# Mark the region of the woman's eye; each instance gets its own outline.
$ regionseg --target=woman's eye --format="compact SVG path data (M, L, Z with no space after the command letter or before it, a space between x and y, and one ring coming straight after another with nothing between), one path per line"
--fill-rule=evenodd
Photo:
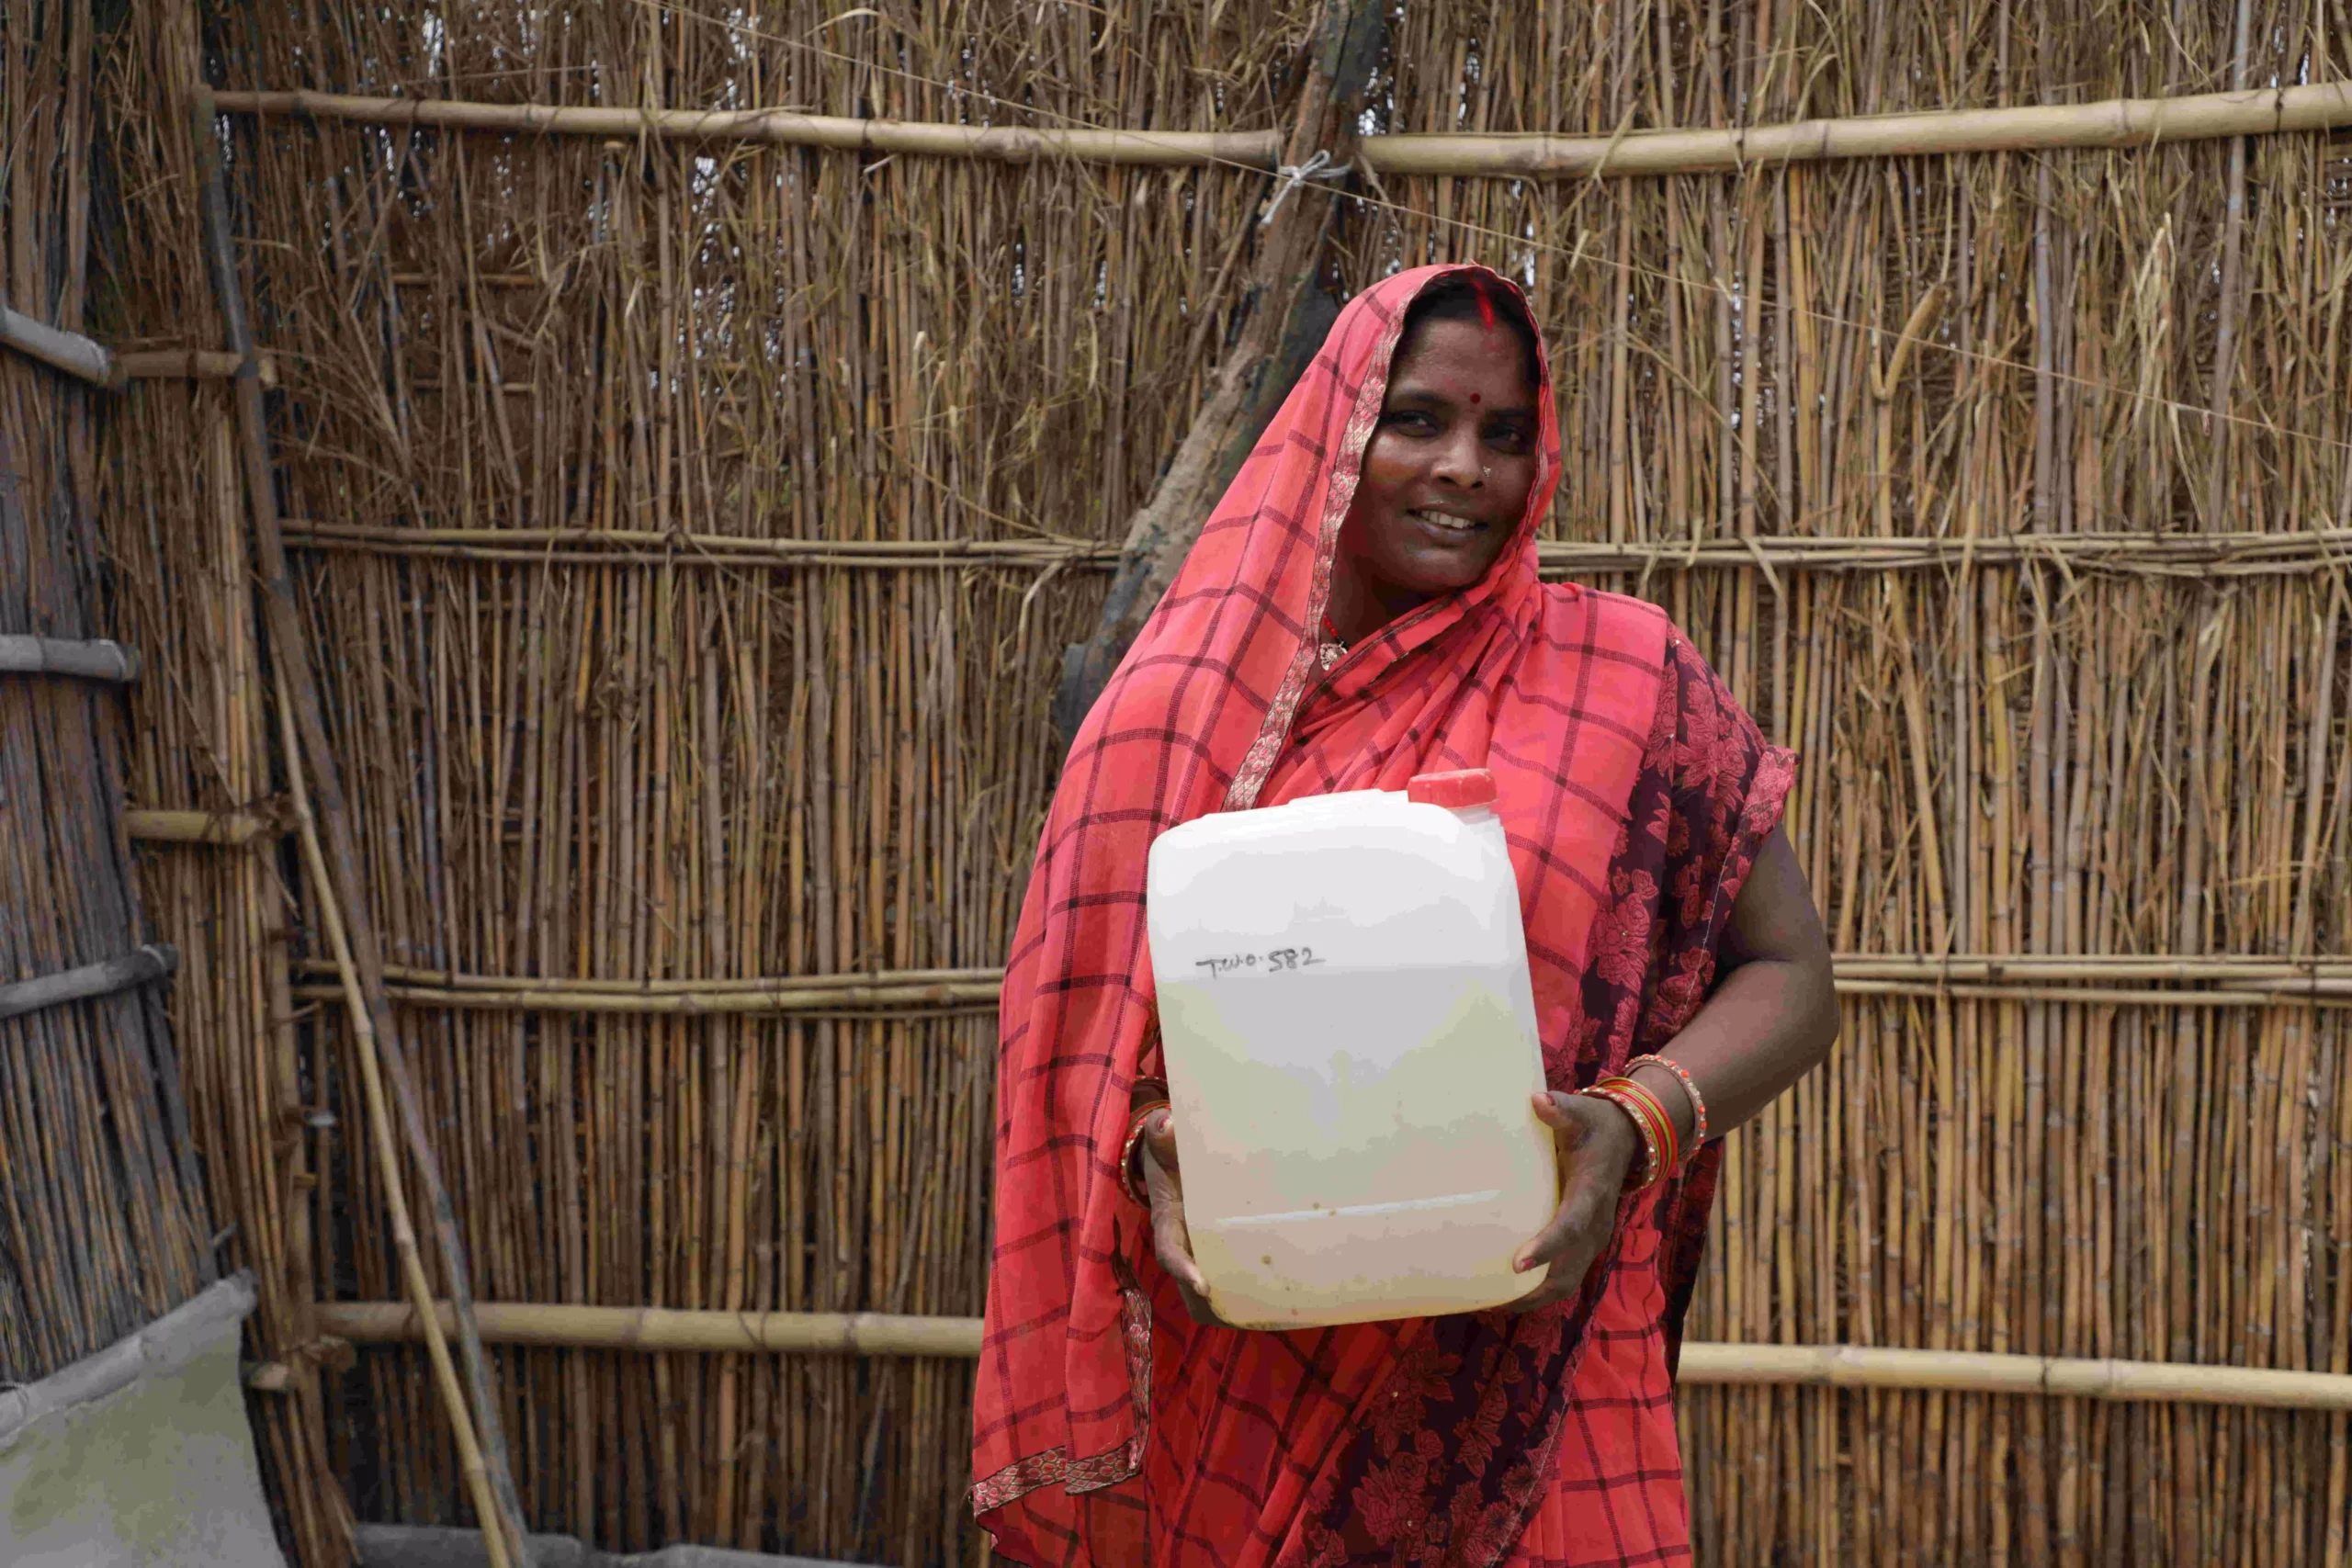
M1489 426L1483 434L1483 439L1500 449L1516 453L1526 449L1532 439L1532 433L1523 426L1516 423L1507 423Z

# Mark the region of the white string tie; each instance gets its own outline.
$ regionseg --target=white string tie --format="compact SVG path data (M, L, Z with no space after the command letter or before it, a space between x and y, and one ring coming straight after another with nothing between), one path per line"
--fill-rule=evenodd
M1334 164L1328 150L1319 150L1302 165L1279 165L1276 175L1281 183L1260 221L1261 227L1270 223L1290 196L1304 181L1311 179L1323 180L1344 178L1350 171L1349 165Z

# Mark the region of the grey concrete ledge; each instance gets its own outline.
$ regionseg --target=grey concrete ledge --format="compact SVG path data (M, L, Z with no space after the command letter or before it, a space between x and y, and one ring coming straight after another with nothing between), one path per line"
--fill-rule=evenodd
M650 1552L619 1555L599 1551L569 1536L533 1534L527 1539L537 1568L860 1568L855 1565L795 1556L780 1556L685 1544L673 1545ZM431 1527L361 1524L356 1529L361 1568L487 1568L489 1559L478 1530Z
M255 1306L255 1292L249 1275L242 1272L221 1280L137 1332L31 1384L0 1387L0 1452L5 1452L26 1430L45 1416L103 1399L142 1378L167 1375L206 1345L211 1332L222 1324L241 1321Z

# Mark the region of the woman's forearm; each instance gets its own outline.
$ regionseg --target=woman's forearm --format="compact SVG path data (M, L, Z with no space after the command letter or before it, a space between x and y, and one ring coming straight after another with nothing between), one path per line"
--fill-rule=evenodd
M1838 1032L1839 1020L1828 946L1801 867L1783 833L1776 828L1761 846L1734 908L1722 950L1722 976L1702 1008L1660 1054L1687 1071L1705 1101L1710 1139L1747 1122L1826 1057ZM1686 1150L1693 1146L1695 1114L1678 1079L1664 1068L1646 1065L1634 1074L1668 1109Z
M1661 1053L1688 1072L1705 1100L1710 1139L1749 1120L1825 1058L1838 1031L1838 1008L1826 962L1756 958L1741 964L1724 977L1689 1023ZM1645 1065L1632 1075L1652 1090L1674 1116L1686 1150L1691 1147L1695 1117L1679 1080L1664 1068Z

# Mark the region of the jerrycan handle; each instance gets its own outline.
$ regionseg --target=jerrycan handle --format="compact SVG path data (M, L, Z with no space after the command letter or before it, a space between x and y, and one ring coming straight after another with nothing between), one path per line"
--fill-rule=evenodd
M1407 792L1409 801L1460 810L1492 806L1498 793L1492 773L1485 768L1419 774L1408 781Z

